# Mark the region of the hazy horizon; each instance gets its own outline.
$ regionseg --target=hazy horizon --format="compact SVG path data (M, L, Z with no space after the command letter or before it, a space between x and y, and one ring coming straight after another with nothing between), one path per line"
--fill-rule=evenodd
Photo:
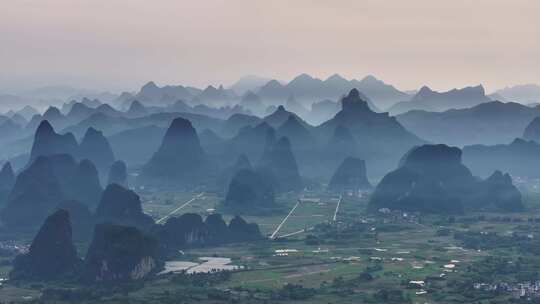
M323 79L337 72L344 77L360 79L371 74L401 90L412 90L427 85L436 90L446 90L456 87L483 84L488 92L515 84L540 83L540 59L540 20L537 16L540 2L523 0L515 1L459 1L445 2L421 0L393 3L386 1L340 1L330 4L323 1L273 1L269 2L239 1L162 1L155 3L144 1L82 1L52 0L47 2L27 1L3 2L0 6L0 36L2 40L0 51L0 91L60 85L111 91L135 90L148 81L155 81L158 85L181 84L202 87L221 84L228 86L241 77L250 74L287 81L302 72Z

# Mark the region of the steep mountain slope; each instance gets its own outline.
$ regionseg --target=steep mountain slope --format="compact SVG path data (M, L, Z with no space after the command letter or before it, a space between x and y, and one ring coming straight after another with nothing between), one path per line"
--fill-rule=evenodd
M358 144L357 149L357 154L347 156L356 156L365 160L376 175L385 173L389 169L396 164L400 156L412 147L425 142L409 131L398 122L395 118L388 115L388 113L376 113L369 109L367 103L360 98L359 90L353 89L342 100L342 110L329 120L316 127L314 132L319 138L320 142L329 142L337 128L343 127L347 129Z

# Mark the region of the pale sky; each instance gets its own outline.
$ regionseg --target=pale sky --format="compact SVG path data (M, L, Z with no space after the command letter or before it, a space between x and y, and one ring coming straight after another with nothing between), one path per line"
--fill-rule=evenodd
M181 84L201 86L222 84L229 85L243 75L252 74L287 80L303 72L322 78L337 73L349 78L361 78L370 73L404 91L426 85L440 90L483 83L489 91L508 85L527 83L540 83L540 1L536 0L325 0L192 0L0 0L0 90L50 85L67 85L79 87L117 90L136 89L149 80L154 80L158 85Z

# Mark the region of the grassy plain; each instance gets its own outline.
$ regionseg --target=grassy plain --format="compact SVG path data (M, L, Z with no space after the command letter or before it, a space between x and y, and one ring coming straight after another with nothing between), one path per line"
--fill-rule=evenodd
M467 296L460 294L452 284L467 279L464 275L469 267L489 256L515 257L514 249L497 248L486 250L466 249L454 236L454 232L470 232L495 233L500 236L512 236L515 232L540 233L540 225L530 219L536 217L540 218L539 197L535 193L524 196L528 208L528 212L511 214L509 220L498 220L502 214L492 213L481 213L469 214L452 219L442 216L389 215L377 216L365 214L368 197L343 197L335 222L333 218L338 200L338 196L322 193L309 196L315 200L303 200L282 225L274 240L268 239L253 243L189 249L181 259L195 261L200 257L211 256L230 257L233 264L244 266L243 270L232 272L229 278L211 287L224 292L231 292L241 299L265 299L269 294L279 291L286 284L295 284L318 290L310 299L296 299L294 303L395 303L391 301L376 301L372 296L385 290L399 290L407 301L398 303L469 303ZM157 220L190 212L205 216L218 208L222 198L216 194L195 192L191 193L163 193L159 195L142 194L143 210ZM103 303L145 302L162 298L167 299L172 294L185 294L184 287L174 282L168 274L144 282L143 287L102 299ZM300 198L291 194L277 198L281 211L265 216L244 216L248 221L258 223L264 235L269 236L273 233ZM26 302L35 300L44 289L59 285L49 284L16 286L8 283L0 287L0 301ZM0 261L0 277L6 277L11 267L7 261L11 257L2 257ZM425 281L429 279L436 282L429 288L411 288L409 281ZM206 298L207 289L202 288L192 296L198 301L213 302ZM506 299L507 295L492 295L486 299ZM224 214L225 219L230 220L235 214Z

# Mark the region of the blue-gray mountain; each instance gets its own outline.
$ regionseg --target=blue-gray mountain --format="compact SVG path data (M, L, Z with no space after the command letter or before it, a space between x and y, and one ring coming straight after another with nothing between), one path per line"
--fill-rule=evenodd
M227 192L223 204L223 208L229 212L237 214L254 214L261 213L276 207L275 200L275 196L274 181L269 178L263 171L246 168L237 171L233 176L229 183Z
M257 225L253 223L249 224L240 217L236 216L227 224L220 214L210 214L204 221L200 215L191 213L186 213L178 217L171 218L163 225L156 226L154 233L159 241L163 254L173 254L183 249L195 247L216 245L235 242L243 242L261 240L262 236Z
M18 175L12 190L8 197L6 206L0 211L0 216L4 224L12 229L34 231L57 206L61 202L67 200L76 200L91 208L97 204L101 196L102 190L96 168L90 161L86 160L77 163L72 156L65 154L58 154L49 156L40 156Z
M108 224L98 224L95 229L93 239L88 249L84 262L84 269L82 273L82 277L85 281L96 282L141 280L156 272L161 268L162 262L159 255L159 245L157 240L134 227L123 226Z
M336 170L330 181L328 188L333 191L340 192L357 192L363 190L369 190L373 188L367 178L365 161L352 157L347 157Z
M444 143L450 145L461 146L478 144L491 145L510 142L516 138L521 137L528 124L536 117L540 116L540 106L530 107L515 103L505 103L495 101L485 103L466 109L450 110L441 112L412 111L396 116L397 120L406 128L420 137L433 143Z
M71 277L75 276L78 269L81 265L83 261L78 258L76 249L72 241L72 232L70 219L68 211L63 210L58 210L47 218L34 238L27 253L17 256L14 261L12 270L9 275L12 280L52 280Z
M510 176L497 171L490 177L483 181L473 177L469 169L462 164L461 159L462 153L460 149L443 145L424 145L414 148L405 154L398 168L385 176L377 186L369 203L369 209L375 211L385 208L392 210L397 210L427 213L457 214L472 210L489 210L520 211L524 209L520 193L512 183Z
M540 173L538 169L540 166L540 144L535 141L530 141L518 138L516 138L511 143L494 145L472 145L463 147L463 161L471 170L475 175L486 177L496 170L501 170L510 173L513 177L532 178L540 178Z
M160 147L154 154L148 163L143 167L142 177L150 182L163 182L174 183L181 185L195 185L214 173L212 166L202 148L197 134L190 121L182 118L176 118L173 121L164 136Z
M413 110L419 110L437 112L445 111L451 109L457 109L468 108L483 103L491 101L491 99L487 96L486 96L484 88L481 86L468 87L461 89L455 89L445 92L440 93L432 90L426 86L422 87L410 100L400 102L391 107L388 111L393 115L404 113Z

